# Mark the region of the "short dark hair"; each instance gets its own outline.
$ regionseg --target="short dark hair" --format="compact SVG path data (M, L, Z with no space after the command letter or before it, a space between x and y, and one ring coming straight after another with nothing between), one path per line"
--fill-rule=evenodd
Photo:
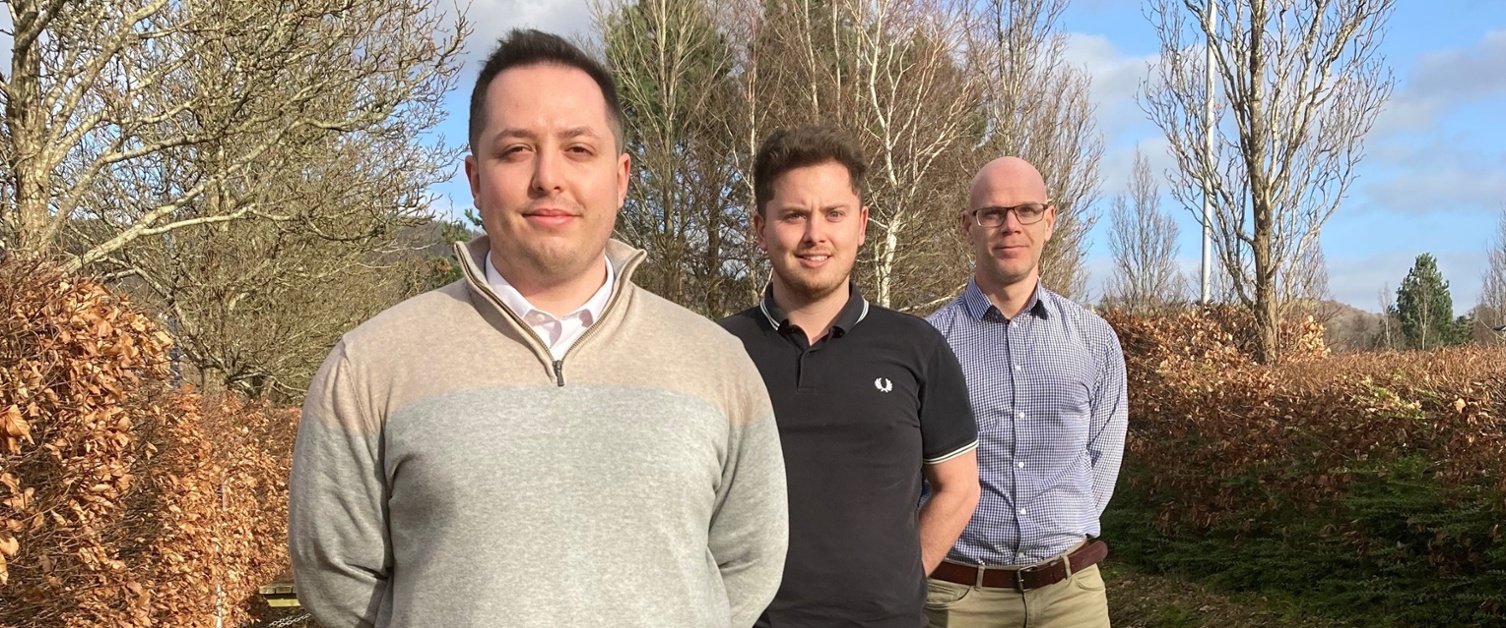
M862 181L868 167L860 150L849 135L837 128L821 126L803 126L777 130L765 139L757 151L754 164L754 178L755 206L759 215L764 215L766 203L773 197L774 182L780 176L793 169L835 162L845 167L849 175L853 191L862 198Z
M499 41L497 46L486 60L476 80L471 96L469 117L469 142L472 153L476 152L478 139L487 122L486 93L493 80L504 71L512 68L546 64L563 66L583 71L593 79L600 89L606 103L608 118L619 151L625 150L623 116L614 80L605 67L573 44L557 35L533 29L512 29Z

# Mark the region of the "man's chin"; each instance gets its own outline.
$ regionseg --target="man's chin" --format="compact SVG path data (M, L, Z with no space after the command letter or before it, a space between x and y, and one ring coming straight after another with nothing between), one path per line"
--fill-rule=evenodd
M1002 286L1010 286L1028 280L1031 275L1031 268L1028 267L1011 265L1007 267L1003 265L995 265L991 268L988 268L987 277L995 283Z
M822 277L784 277L784 283L793 296L805 302L813 302L826 298L846 286L847 282L845 277L838 279L829 279Z
M539 279L553 283L572 279L589 272L593 263L599 262L603 253L582 251L578 249L543 248L516 252L512 258L531 275Z

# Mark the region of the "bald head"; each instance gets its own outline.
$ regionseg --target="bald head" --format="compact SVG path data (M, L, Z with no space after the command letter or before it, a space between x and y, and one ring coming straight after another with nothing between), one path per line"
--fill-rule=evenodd
M983 166L974 177L971 188L969 207L973 209L986 206L1008 207L1026 203L1039 203L1044 204L1048 202L1046 189L1042 176L1035 167L1023 159L1012 155L992 160Z
M1055 207L1050 205L1042 176L1034 166L1020 158L1011 156L996 159L983 166L973 179L968 210L960 215L961 226L973 249L977 283L1003 311L1017 312L1038 281L1040 260L1045 246L1053 234L1055 223Z

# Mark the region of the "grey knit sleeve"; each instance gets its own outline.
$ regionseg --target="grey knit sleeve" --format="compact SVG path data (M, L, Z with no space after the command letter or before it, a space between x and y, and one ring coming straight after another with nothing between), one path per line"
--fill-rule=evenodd
M763 382L752 363L744 356L737 356L745 363L738 387L745 400L734 405L744 415L731 417L728 449L710 528L709 547L718 564L727 594L733 628L751 627L773 598L781 581L788 542L788 508L783 457L777 429Z
M353 370L342 343L335 348L315 377L305 403L296 442L289 487L289 540L290 556L300 602L327 628L367 627L376 625L384 603L392 562L387 526L385 474L381 463L381 424L369 409L371 403L357 394Z

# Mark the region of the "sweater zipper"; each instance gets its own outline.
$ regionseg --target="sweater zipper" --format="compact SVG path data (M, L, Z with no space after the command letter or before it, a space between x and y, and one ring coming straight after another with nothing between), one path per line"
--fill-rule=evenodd
M619 300L623 287L630 284L619 274L618 281L614 284L611 296L603 308L601 317L585 330L582 334L559 359L553 361L554 374L559 387L565 386L565 381L563 369L565 359L569 357L572 352L586 340L591 337ZM624 271L629 266L624 263Z
M565 359L584 341L594 333L601 319L605 319L608 313L618 301L623 291L622 287L631 285L627 278L630 272L641 258L641 252L629 257L624 263L614 284L612 294L608 302L603 308L601 318L586 329L583 333L560 358L554 359L552 353L541 337L523 320L492 293L484 277L477 278L472 269L472 265L463 247L457 242L457 257L465 258L461 265L464 273L473 285L488 286L482 292L487 298L522 328L525 333L533 337L550 355L554 377L558 387L565 387L565 381L563 368Z
M553 358L552 353L544 343L543 339L517 314L504 304L491 290L484 277L477 278L472 271L471 264L462 262L461 266L464 273L473 285L485 286L485 290L477 290L517 325L523 332L537 341L536 351L540 347ZM554 371L559 386L563 386L562 360L553 360ZM463 253L457 252L457 257ZM461 249L457 245L457 251Z

